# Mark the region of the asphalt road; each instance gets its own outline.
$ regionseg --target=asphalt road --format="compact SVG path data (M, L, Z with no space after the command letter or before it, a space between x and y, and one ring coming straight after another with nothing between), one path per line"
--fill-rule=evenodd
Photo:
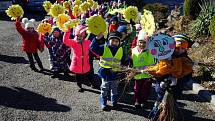
M0 19L0 121L82 121L132 121L145 121L150 110L135 110L133 103L133 98L132 87L126 89L126 93L121 97L118 109L107 111L109 112L101 112L99 108L99 98L100 91L86 86L84 86L87 90L83 93L79 93L73 75L69 76L61 76L52 79L49 72L41 73L34 72L30 70L25 53L21 52L21 36L16 32L14 22L9 20L1 14ZM186 121L213 121L215 118L215 114L211 107L207 102L191 92L187 91L183 94L183 99L178 101L178 103L183 112ZM46 49L44 52L39 54L45 68L49 67L48 53ZM31 18L35 18L38 20L42 19L41 15L31 14L26 14ZM150 109L153 104L153 97L149 104L148 109ZM95 61L95 68L98 69L98 65ZM122 92L122 87L118 90Z

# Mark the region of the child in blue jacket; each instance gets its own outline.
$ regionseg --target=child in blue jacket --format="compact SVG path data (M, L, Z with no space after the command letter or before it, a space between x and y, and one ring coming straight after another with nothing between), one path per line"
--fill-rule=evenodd
M98 35L92 42L90 46L90 48L92 51L97 53L100 57L100 61L99 63L100 67L98 72L98 76L101 78L102 82L101 87L100 85L101 91L100 100L100 104L102 111L107 111L108 107L107 106L107 102L108 92L111 91L111 99L113 107L115 107L117 106L118 96L117 90L118 86L118 82L117 73L120 69L121 62L124 60L122 47L120 45L121 35L122 34L116 31L113 31L113 32L109 34L108 41L106 44L100 45L99 42L102 38L103 39L102 35Z

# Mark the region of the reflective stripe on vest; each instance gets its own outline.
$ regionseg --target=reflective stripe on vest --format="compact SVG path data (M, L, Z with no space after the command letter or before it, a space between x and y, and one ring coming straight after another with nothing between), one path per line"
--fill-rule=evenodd
M104 50L103 54L100 59L99 65L104 68L112 68L113 71L118 71L120 70L119 66L121 65L121 61L123 53L122 47L119 48L116 53L114 57L113 57L112 53L108 47L106 46L104 46Z
M132 56L133 64L133 68L141 70L143 70L147 68L147 66L153 65L155 64L155 60L154 58L148 50L144 52L138 52L138 51L137 47L136 47L132 49ZM133 78L135 79L150 78L150 75L149 75L145 73L140 73L142 74L138 74Z

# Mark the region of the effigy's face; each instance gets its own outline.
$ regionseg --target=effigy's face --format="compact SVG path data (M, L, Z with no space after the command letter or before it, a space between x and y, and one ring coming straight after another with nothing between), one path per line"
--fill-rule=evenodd
M162 34L159 34L152 36L149 43L149 49L152 55L156 58L160 60L169 58L173 54L175 47L175 43L174 38L168 35Z

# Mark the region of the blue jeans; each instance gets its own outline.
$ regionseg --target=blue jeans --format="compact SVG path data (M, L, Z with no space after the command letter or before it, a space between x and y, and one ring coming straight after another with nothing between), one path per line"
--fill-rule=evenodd
M102 79L102 83L100 88L101 88L100 103L102 107L106 106L107 102L108 92L111 91L111 100L113 104L113 105L117 104L118 96L118 82L117 80L109 81L108 81L104 79Z

